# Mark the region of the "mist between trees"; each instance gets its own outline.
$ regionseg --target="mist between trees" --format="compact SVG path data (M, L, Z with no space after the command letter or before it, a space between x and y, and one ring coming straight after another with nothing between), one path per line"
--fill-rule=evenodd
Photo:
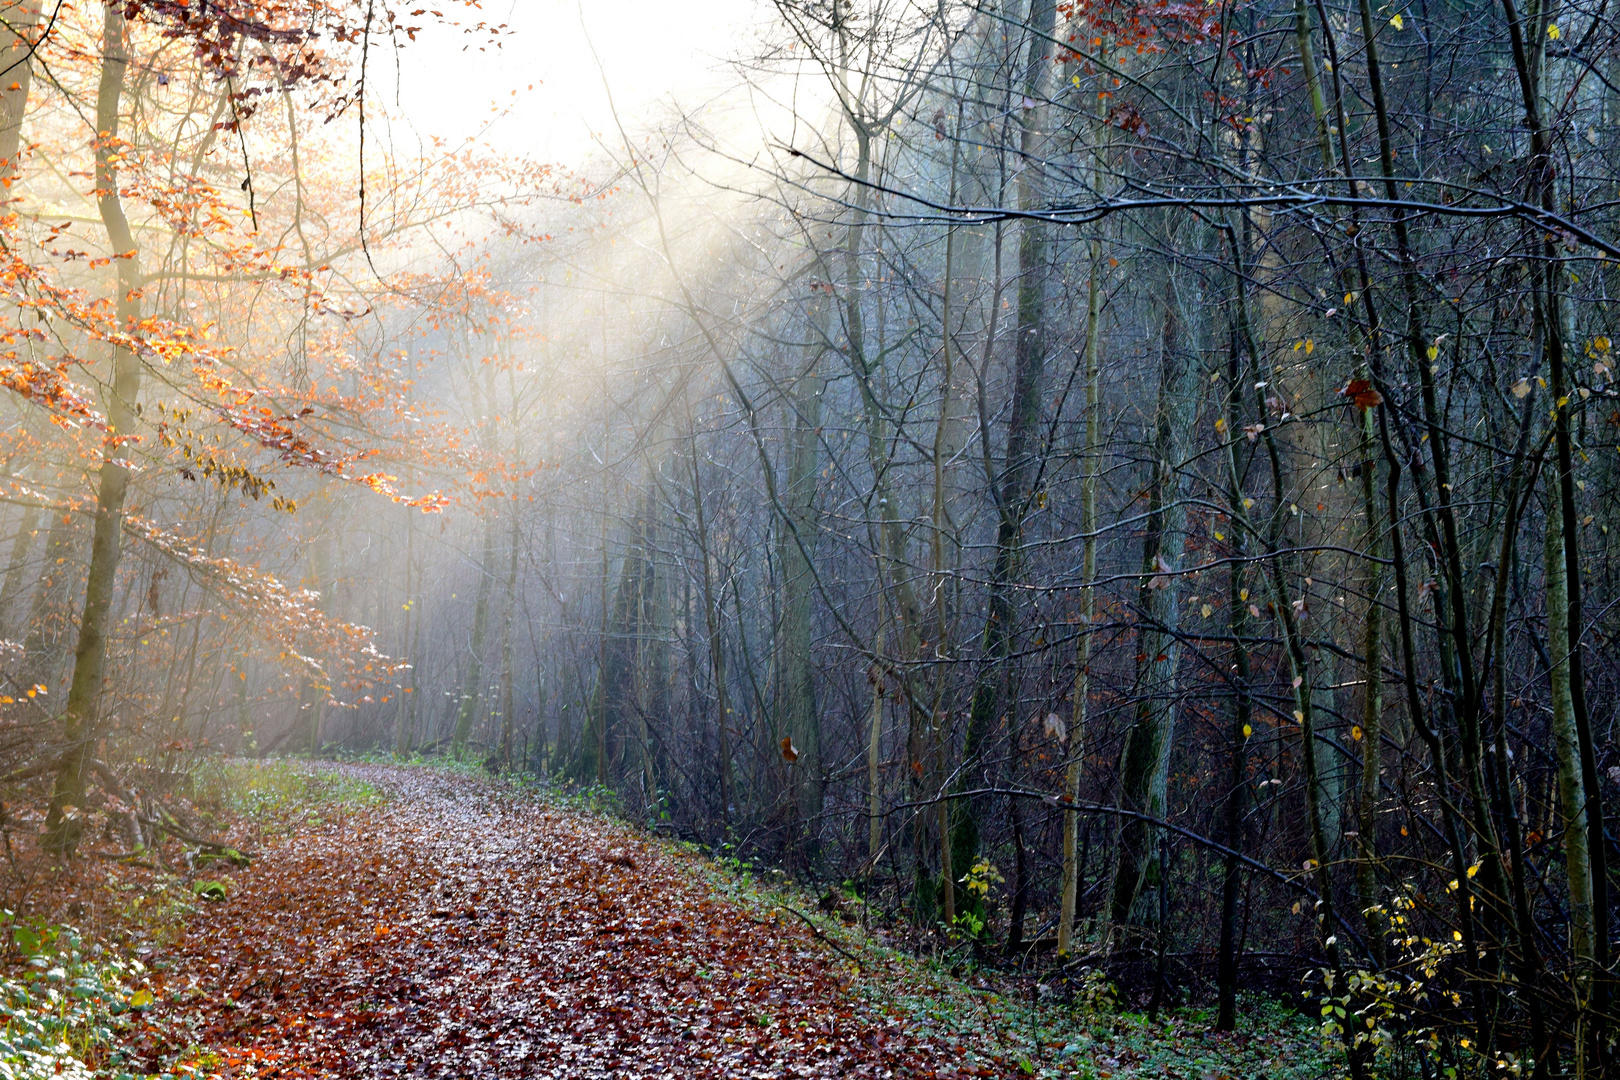
M373 67L427 15L300 0L202 12L157 2L70 7L11 0L4 7L5 311L4 716L11 828L65 857L92 827L142 835L139 784L182 772L200 755L376 750L471 759L613 791L626 813L668 832L851 888L933 940L1022 964L1101 967L1142 1000L1212 999L1229 1027L1240 986L1308 996L1355 1074L1600 1074L1611 1059L1616 994L1606 799L1614 793L1616 400L1611 320L1620 94L1616 26L1602 3L1292 3L778 3L735 55L736 90L704 110L618 118L589 161L566 168L443 145L402 153ZM478 41L504 34L457 10Z

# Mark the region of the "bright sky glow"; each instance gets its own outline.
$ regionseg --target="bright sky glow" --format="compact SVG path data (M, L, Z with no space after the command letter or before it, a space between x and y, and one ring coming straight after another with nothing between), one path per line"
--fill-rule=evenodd
M635 129L638 119L663 113L670 100L691 108L735 81L724 61L746 47L765 0L591 0L486 0L480 13L456 5L444 8L446 16L464 22L507 22L512 30L500 49L476 47L486 41L421 16L426 29L402 52L397 84L378 86L395 118L393 137L397 144L437 136L456 143L473 138L492 149L563 164L575 164L592 149L592 134L613 132L604 79L627 126Z

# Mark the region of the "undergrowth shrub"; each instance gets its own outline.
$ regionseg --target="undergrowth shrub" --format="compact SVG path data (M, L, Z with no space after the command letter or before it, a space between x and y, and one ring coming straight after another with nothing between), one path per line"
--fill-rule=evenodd
M101 948L86 944L72 927L17 923L7 911L11 939L24 960L0 978L0 1080L89 1080L93 1077L128 1080L149 1075L128 1070L117 1047L136 1013L152 1003L152 992L139 986L145 970L138 960L123 961L103 955ZM171 1075L191 1075L183 1068Z

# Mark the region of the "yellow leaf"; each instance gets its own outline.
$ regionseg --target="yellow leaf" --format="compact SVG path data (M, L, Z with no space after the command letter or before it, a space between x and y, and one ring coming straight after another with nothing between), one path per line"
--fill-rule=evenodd
M1427 348L1427 356L1428 360L1433 361L1437 359L1438 355L1438 348L1432 345Z
M1224 433L1227 426L1225 419L1217 417L1214 424L1215 430L1219 433Z
M1247 588L1240 590L1240 601L1247 601L1249 597L1249 593Z
M1547 31L1549 39L1558 40L1561 36L1560 28L1555 24L1550 24Z
M1314 339L1306 339L1304 343L1304 350L1307 355L1310 355L1314 350Z
M136 991L131 996L129 1000L130 1007L138 1009L149 1007L154 1002L154 996L151 990L143 988Z
M1304 713L1300 710L1295 710L1293 714L1296 723L1302 724L1305 718Z
M1362 728L1358 725L1352 725L1351 730L1351 734L1354 741L1361 741L1364 735Z
M1217 541L1224 541L1224 535L1220 532L1216 531L1213 535Z
M1207 618L1211 616L1213 610L1211 606L1207 603L1201 606L1200 612L1202 617Z
M1243 727L1242 731L1245 738L1248 738L1252 736L1252 726L1246 723ZM1296 912L1297 910L1297 904L1296 906Z
M1404 21L1402 15L1398 13L1391 17L1390 23L1395 29L1400 30L1404 28Z

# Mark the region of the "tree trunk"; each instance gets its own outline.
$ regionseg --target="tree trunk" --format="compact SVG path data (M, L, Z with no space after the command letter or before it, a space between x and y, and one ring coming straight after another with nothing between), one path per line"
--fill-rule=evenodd
M728 728L732 722L726 679L723 642L721 638L721 601L714 592L712 559L695 431L689 438L696 530L702 569L703 603L710 664L714 690L717 733L716 764L719 782L720 814L723 827L729 830L733 801L733 775Z
M1381 793L1383 696L1382 685L1384 571L1382 566L1384 518L1376 493L1376 464L1372 410L1360 410L1361 439L1359 464L1364 525L1366 610L1363 637L1360 789L1358 798L1356 883L1358 904L1362 911L1372 957L1381 968L1385 963L1384 926L1377 895L1378 844L1377 813Z
M489 623L491 583L495 573L496 546L495 535L497 520L492 517L485 521L482 556L479 565L479 579L468 651L468 670L461 685L460 702L453 735L453 755L458 761L462 758L469 741L482 697L483 665Z
M1587 830L1588 802L1581 765L1580 744L1575 724L1571 684L1569 602L1563 533L1565 528L1556 472L1552 474L1548 486L1545 551L1545 588L1547 619L1547 647L1550 658L1551 722L1557 768L1557 782L1563 829L1563 843L1569 901L1569 946L1575 960L1576 1076L1586 1076L1587 1025L1593 1022L1590 1011L1595 949L1591 864Z
M1176 633L1179 621L1179 591L1174 577L1166 574L1180 563L1185 541L1185 509L1181 499L1180 466L1191 416L1194 387L1191 359L1185 352L1178 301L1172 283L1166 282L1154 453L1143 542L1142 576L1138 591L1138 631L1134 718L1126 734L1120 767L1120 806L1153 817L1163 817L1171 747L1176 716L1177 675L1180 647ZM1120 824L1109 910L1111 928L1149 925L1153 919L1132 915L1140 894L1157 883L1145 880L1154 872L1154 829L1138 820L1125 820Z
M53 683L60 671L59 662L60 652L71 631L70 599L78 574L75 552L79 520L73 512L65 508L52 509L52 524L46 538L40 574L24 625L24 681L29 686Z
M103 442L92 550L73 673L64 715L65 750L58 770L45 828L51 848L69 854L78 837L65 808L82 803L85 766L97 725L107 646L107 626L121 550L123 513L130 473L122 458L121 441L133 434L143 363L133 351L121 344L112 347L112 377L107 405L108 433ZM103 57L97 100L96 178L98 207L117 268L116 316L120 327L132 332L141 316L138 252L119 192L117 157L122 149L119 137L121 99L128 65L123 4L116 2L104 4Z
M1089 671L1093 639L1091 624L1095 614L1095 596L1091 584L1096 574L1099 458L1101 447L1101 420L1099 342L1100 337L1102 252L1100 240L1091 242L1085 351L1086 434L1082 484L1080 530L1082 534L1080 628L1070 724L1066 746L1065 798L1071 803L1077 802L1087 742ZM1060 958L1069 956L1079 888L1077 857L1078 812L1064 813L1062 848L1062 877L1056 947Z
M1243 846L1243 821L1248 799L1248 741L1252 734L1251 672L1248 639L1251 629L1247 604L1248 590L1244 569L1249 540L1244 525L1244 473L1237 465L1236 435L1242 426L1243 385L1254 378L1252 368L1240 359L1241 350L1234 332L1226 407L1226 447L1231 566L1228 585L1228 625L1233 645L1232 684L1234 705L1228 738L1230 746L1222 839L1228 849L1223 870L1220 933L1217 966L1218 1003L1215 1030L1228 1032L1235 1027L1239 955L1238 901L1243 879L1240 856Z
M0 81L0 137L0 185L10 188L18 171L22 129L26 118L33 62L33 50L41 14L41 0L0 0L0 69L5 71Z
M821 732L815 692L812 658L812 568L817 532L815 501L818 477L823 380L818 376L820 343L813 345L808 369L795 378L789 398L792 437L789 443L781 500L790 519L778 533L781 603L777 641L778 699L776 703L777 739L788 738L794 755L787 768L796 819L794 844L803 843L802 855L811 862L816 858L818 824L822 808Z
M409 515L405 524L406 543L404 575L404 616L401 637L401 653L412 662L413 681L420 658L417 650L413 648L411 632L414 618L418 620L415 610L417 598L412 589L414 531ZM395 756L402 758L410 752L412 739L409 721L411 705L415 695L407 692L403 686L396 689L397 696L396 711Z
M1041 453L1040 426L1047 350L1046 306L1049 265L1047 225L1034 217L1020 224L1017 314L1012 390L1003 465L998 477L989 478L998 516L983 641L983 661L970 704L963 774L976 781L992 735L1005 719L1010 737L1016 729L1016 718L1007 717L1010 672L1008 662L1017 633L1017 610L1012 589L1021 571L1022 534ZM1030 0L1026 22L1028 38L1022 93L1029 105L1022 110L1017 198L1020 209L1035 210L1046 197L1041 167L1051 77L1056 68L1051 52L1056 9L1053 0ZM954 841L958 861L968 865L976 854L980 830L976 808L969 804L961 816L961 837ZM1008 947L1016 948L1023 928L1014 920ZM1013 881L1014 899L1027 892L1027 882Z
M512 511L509 539L510 555L503 600L500 704L501 712L500 747L500 762L503 770L511 770L513 763L514 714L513 626L516 602L519 559L519 520L515 506Z
M9 636L23 637L26 633L26 624L16 627L17 633L13 633L13 625L9 617L9 609L22 592L26 579L28 558L37 535L42 508L36 505L29 505L25 509L13 542L4 581L0 588L0 625Z

